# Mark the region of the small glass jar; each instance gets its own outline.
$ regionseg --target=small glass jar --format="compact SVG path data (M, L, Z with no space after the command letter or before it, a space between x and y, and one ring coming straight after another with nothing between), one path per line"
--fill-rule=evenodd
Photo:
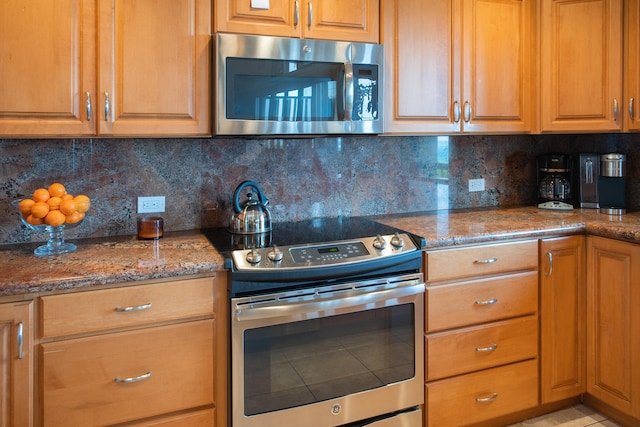
M157 240L163 236L163 217L139 217L137 221L137 225L138 239L149 240Z

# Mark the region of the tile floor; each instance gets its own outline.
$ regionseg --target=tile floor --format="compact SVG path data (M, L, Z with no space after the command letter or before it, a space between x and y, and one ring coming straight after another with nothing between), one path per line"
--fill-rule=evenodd
M553 426L572 427L619 427L619 425L601 415L585 405L579 404L566 409L511 425L510 427L549 427Z

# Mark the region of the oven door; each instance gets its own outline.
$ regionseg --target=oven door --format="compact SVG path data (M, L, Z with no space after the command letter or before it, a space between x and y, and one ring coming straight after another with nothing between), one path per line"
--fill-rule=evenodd
M424 401L423 300L425 287L421 273L386 278L379 278L351 283L344 283L267 295L231 299L232 359L232 401L233 427L299 425L301 420L309 427L335 426L362 420L419 405Z

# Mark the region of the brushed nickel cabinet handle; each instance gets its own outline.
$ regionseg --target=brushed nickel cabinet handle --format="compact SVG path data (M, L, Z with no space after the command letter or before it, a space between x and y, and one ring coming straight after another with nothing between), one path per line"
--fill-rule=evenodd
M495 400L498 396L498 394L494 392L490 395L492 396L484 397L476 397L475 400L480 403L489 402Z
M460 122L461 114L460 103L456 100L453 105L453 119L454 123L458 123Z
M632 97L629 102L629 114L631 121L633 121L635 120L634 107L634 98Z
M313 8L311 0L308 4L308 29L311 30L313 21Z
M549 267L548 271L546 275L549 276L551 276L553 272L553 256L552 252L547 252L548 259L549 263Z
M91 121L92 110L91 97L90 92L87 91L86 94L86 109L87 121Z
M496 298L491 298L493 299L485 300L479 300L475 301L475 304L478 305L492 305L496 303L497 303L498 299Z
M476 352L491 352L497 349L498 345L496 344L492 344L492 345L485 347L476 347Z
M613 103L614 121L618 121L619 111L618 103L617 99L618 98L614 99Z
M116 307L115 310L117 312L131 312L144 310L148 309L152 307L152 303L151 302L146 304L136 306L122 307Z
M489 264L497 262L498 259L495 257L487 259L482 259L476 260L475 259L474 264Z
M132 383L138 382L144 380L145 380L151 377L151 371L148 372L139 376L133 377L124 378L122 379L118 377L116 377L114 381L121 384Z
M465 101L464 108L464 121L467 123L469 123L471 119L472 113L472 109L471 105L469 101Z
M24 326L23 322L19 322L17 326L17 347L18 359L23 359L24 357L23 347L24 331Z
M300 15L300 10L299 1L296 0L294 3L294 28L298 28L297 27L299 23Z
M105 122L108 122L109 120L110 105L110 101L108 92L105 92L104 112L105 116Z

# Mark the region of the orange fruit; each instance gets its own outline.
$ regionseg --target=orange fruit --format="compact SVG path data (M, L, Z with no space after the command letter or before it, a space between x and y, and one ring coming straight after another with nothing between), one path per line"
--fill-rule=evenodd
M60 211L66 216L70 215L75 212L76 212L77 208L77 204L76 204L75 200L62 200L60 205L59 206Z
M52 226L59 226L65 223L66 218L64 214L58 210L52 210L45 216L44 220L45 224Z
M44 221L43 220L42 218L37 218L32 215L28 215L25 220L28 223L32 225L42 225Z
M51 210L55 210L59 209L60 203L61 205L62 200L60 197L56 196L53 196L49 198L46 203L49 205L49 209Z
M62 200L70 200L74 199L74 196L71 194L67 193L62 196L61 197Z
M56 182L52 184L48 187L48 191L51 197L60 197L67 193L64 185Z
M38 202L34 203L31 209L31 215L36 218L43 218L48 214L50 209L48 204L44 202Z
M25 219L31 212L31 210L32 206L36 203L31 199L24 199L19 202L18 206L21 213Z
M70 224L74 224L79 222L84 218L84 214L76 211L75 211L71 214L66 216L66 223Z
M79 195L75 196L74 200L76 204L78 212L83 213L87 212L91 205L89 197L85 196L87 195Z
M50 198L50 194L48 190L44 188L37 188L39 189L35 190L32 197L35 202L45 202Z

